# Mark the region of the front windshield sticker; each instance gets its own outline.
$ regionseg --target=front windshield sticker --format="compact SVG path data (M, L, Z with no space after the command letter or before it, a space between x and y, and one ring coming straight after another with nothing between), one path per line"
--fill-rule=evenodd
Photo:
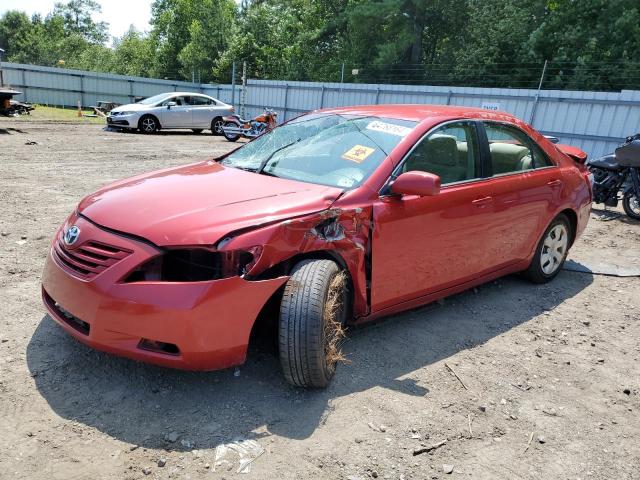
M361 163L375 151L376 149L360 145L356 145L348 151L342 155L342 158L348 160L358 163Z
M404 126L389 123L378 121L373 121L368 124L366 128L369 130L385 133L402 137L406 136L410 133L412 129Z

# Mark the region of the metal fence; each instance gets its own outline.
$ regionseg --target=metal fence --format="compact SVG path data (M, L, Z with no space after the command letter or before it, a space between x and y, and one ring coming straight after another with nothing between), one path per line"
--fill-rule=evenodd
M223 101L231 101L231 86L222 85L218 86L179 81L154 79L68 69L9 63L3 63L4 79L7 84L24 93L16 98L28 102L49 105L75 107L79 101L82 106L91 106L102 100L124 103L131 103L137 98L142 98L170 91L191 91L202 92L205 87Z
M212 85L134 77L19 64L3 64L6 81L23 93L22 99L36 103L73 106L79 101L85 106L94 105L100 100L131 102L137 97L145 97L168 91L193 91L205 93L228 103L238 104L241 98L246 98L246 115L258 114L264 106L279 110L281 120L286 120L312 109L347 105L393 103L441 104L480 107L509 112L530 123L542 133L558 137L562 143L573 144L595 157L610 152L627 136L640 131L640 91L604 92L492 88L325 83L259 80L248 80L245 95L240 95L240 86Z

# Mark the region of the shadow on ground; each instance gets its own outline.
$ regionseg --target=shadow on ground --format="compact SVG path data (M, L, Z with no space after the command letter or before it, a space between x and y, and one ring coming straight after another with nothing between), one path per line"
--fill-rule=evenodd
M532 285L516 277L508 277L481 287L477 292L466 292L449 298L441 305L429 306L391 317L380 323L351 331L345 349L351 363L340 367L333 383L324 391L306 391L290 387L282 378L276 353L268 346L262 344L252 350L238 377L231 371L196 373L169 370L134 362L94 351L80 344L64 333L48 316L44 317L31 338L27 351L28 367L39 391L56 413L64 418L94 427L119 440L151 448L178 450L213 447L240 435L256 438L269 433L249 434L263 425L270 433L294 439L307 439L330 412L332 399L376 387L389 388L407 395L426 395L430 388L412 378L412 372L496 337L573 297L592 283L592 276L562 271L553 283L540 286ZM176 432L184 442L169 443L164 437L170 432Z

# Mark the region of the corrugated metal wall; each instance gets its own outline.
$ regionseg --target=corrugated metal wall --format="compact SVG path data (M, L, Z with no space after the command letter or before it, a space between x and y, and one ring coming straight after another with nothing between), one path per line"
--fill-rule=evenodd
M267 106L279 111L281 121L316 108L362 104L407 103L463 105L507 111L530 123L541 132L559 137L562 143L568 143L583 149L593 157L610 152L627 136L640 131L640 91L604 92L545 90L514 89L325 83L249 80L246 93L246 115L255 115ZM28 65L4 63L5 81L24 93L20 98L33 103L73 106L80 100L84 106L95 105L99 99L123 103L130 102L136 97L145 97L168 91L193 91L205 93L228 103L232 103L232 89L230 85L208 85L185 82L134 77ZM240 104L241 94L238 86L235 93L235 105Z
M249 80L247 90L247 114L256 114L265 106L275 108L280 114L280 119L288 119L310 109L360 104L409 103L457 105L489 108L509 112L531 124L542 133L558 137L561 142L577 146L593 156L599 156L611 152L627 136L640 131L640 91L604 92L545 90L512 89L390 85L295 82Z
M133 101L137 97L146 97L169 91L189 91L202 92L205 87L216 94L223 101L231 101L231 86L222 86L218 87L187 82L136 77L66 69L10 63L2 63L5 83L22 92L22 95L15 98L34 103L62 106L76 106L79 100L83 106L95 105L101 100L128 103Z

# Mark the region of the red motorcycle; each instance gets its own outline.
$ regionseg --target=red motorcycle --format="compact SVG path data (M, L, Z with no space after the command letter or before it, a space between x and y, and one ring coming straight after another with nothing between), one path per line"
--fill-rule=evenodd
M235 142L242 137L250 139L254 138L274 128L277 124L277 113L271 109L265 108L263 113L251 119L244 119L237 115L228 116L223 118L223 124L222 129L224 137L229 141Z

